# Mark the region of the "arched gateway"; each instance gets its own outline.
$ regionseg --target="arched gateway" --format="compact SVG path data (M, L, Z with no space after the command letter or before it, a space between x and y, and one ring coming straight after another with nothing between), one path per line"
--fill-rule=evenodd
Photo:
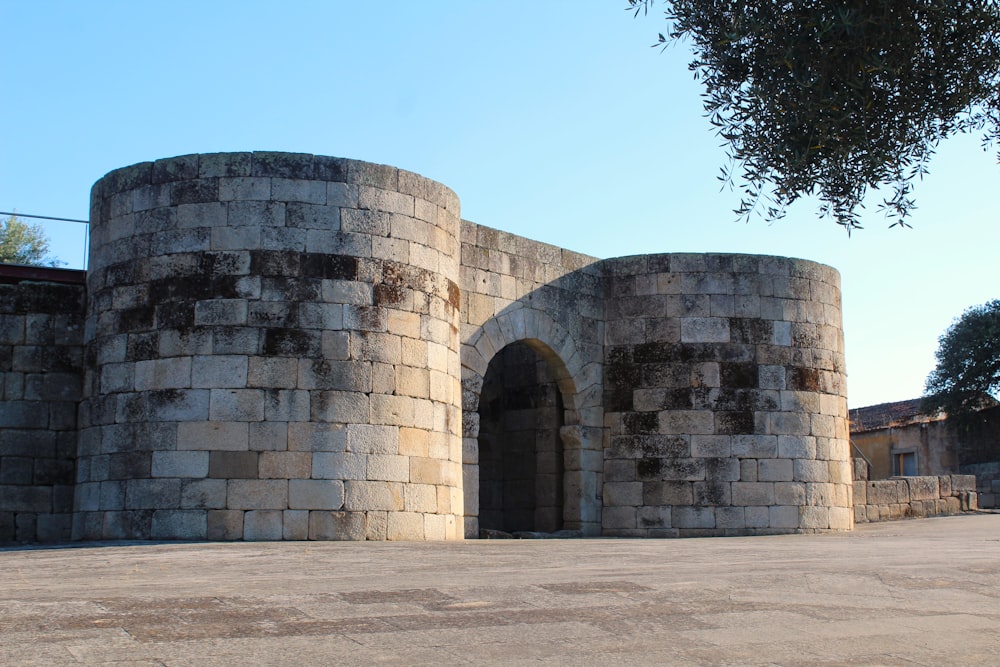
M851 529L852 521L839 278L831 268L801 260L739 255L650 255L602 261L460 220L458 197L442 185L397 168L337 158L285 153L229 153L185 156L120 168L96 183L92 195L90 270L87 283L86 372L79 438L73 529L75 538L296 539L457 539L478 536L480 527L578 530L587 535L684 536Z

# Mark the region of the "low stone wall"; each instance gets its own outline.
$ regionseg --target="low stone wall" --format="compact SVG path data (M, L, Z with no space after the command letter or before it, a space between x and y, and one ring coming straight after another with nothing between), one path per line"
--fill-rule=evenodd
M876 481L858 480L854 481L854 515L856 523L872 522L953 514L978 509L975 477L971 475L944 475L940 476L902 477Z

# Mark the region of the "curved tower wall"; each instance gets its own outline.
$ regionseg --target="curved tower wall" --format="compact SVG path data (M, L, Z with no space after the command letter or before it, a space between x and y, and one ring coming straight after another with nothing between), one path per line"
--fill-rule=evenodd
M762 256L668 254L624 258L607 261L605 392L606 437L602 525L605 536L690 536L850 530L854 524L840 299L839 273L828 267L802 260Z
M80 538L301 539L459 539L462 535L460 366L459 361L459 201L441 184L392 167L319 156L261 152L185 156L122 168L97 181L92 193L85 397L82 406L74 536Z

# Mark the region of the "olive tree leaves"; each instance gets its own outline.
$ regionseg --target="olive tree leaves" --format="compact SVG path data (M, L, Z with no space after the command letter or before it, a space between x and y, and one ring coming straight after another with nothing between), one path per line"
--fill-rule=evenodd
M654 47L685 38L692 43L695 56L689 67L704 84L703 102L707 117L726 143L729 162L720 179L739 186L743 197L737 215L746 219L756 212L771 220L782 218L788 205L805 195L818 195L822 213L849 231L860 228L860 212L869 189L887 189L881 208L898 225L904 225L914 206L913 186L927 171L929 161L940 141L957 132L983 131L985 147L1000 139L1000 4L995 0L870 0L775 2L768 0L672 0L664 4L669 28ZM627 0L636 15L647 12L655 0Z

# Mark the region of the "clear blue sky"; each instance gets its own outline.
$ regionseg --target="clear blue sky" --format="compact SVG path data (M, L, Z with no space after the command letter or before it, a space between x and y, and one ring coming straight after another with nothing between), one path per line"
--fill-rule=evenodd
M534 1L225 1L73 2L0 0L0 22L6 35L0 82L6 98L0 108L0 210L86 219L90 185L109 170L138 162L187 153L244 150L303 151L391 164L443 182L459 194L465 219L601 257L657 252L740 252L795 256L830 264L842 272L850 406L919 397L940 335L965 308L1000 296L1000 215L996 192L1000 177L995 152L983 153L977 137L960 138L944 145L919 189L912 230L890 229L872 205L863 229L851 238L804 201L777 224L735 222L736 193L720 191L716 178L725 154L702 115L698 87L685 67L690 55L683 43L663 52L649 47L664 26L659 15L632 20L623 0ZM84 264L83 225L47 224L54 252L73 268Z

